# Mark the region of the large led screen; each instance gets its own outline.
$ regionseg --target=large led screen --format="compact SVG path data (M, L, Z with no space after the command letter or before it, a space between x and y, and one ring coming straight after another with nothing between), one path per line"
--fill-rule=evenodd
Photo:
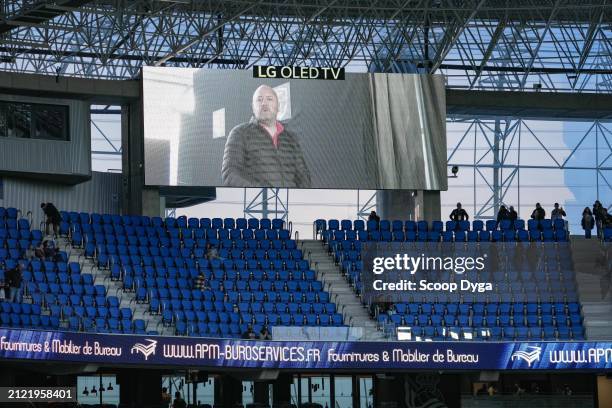
M359 189L405 189L446 190L445 88L443 76L407 74L345 74L345 80L268 79L254 78L251 71L171 68L144 68L143 73L144 132L145 142L145 175L146 185Z

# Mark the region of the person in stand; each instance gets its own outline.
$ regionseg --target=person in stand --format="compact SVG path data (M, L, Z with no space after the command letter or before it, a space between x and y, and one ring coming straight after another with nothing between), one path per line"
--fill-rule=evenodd
M456 208L452 211L450 215L450 219L453 221L465 221L469 220L469 217L466 211L462 208L462 204L458 201Z
M178 392L175 392L175 398L173 403L172 408L187 408L187 405L185 401L182 397L180 392L176 391Z
M38 246L34 248L34 257L40 259L38 260L44 261L45 259L45 245L46 241L42 241Z
M267 326L264 326L261 331L259 335L259 339L262 340L272 340L272 337Z
M194 285L195 289L203 291L203 290L208 289L206 278L203 272L201 271L197 277L195 279Z
M601 238L602 223L602 219L603 207L600 201L596 200L593 205L592 213L595 220L595 224L597 232L597 236Z
M476 395L487 395L487 385L483 383L481 387L477 390Z
M207 249L206 256L209 261L214 259L218 259L220 260L222 259L219 255L217 247L213 245L209 244L207 244Z
M22 265L18 263L15 267L6 272L5 274L9 288L9 302L21 302L21 287L23 278L22 271Z
M371 212L368 217L368 221L375 221L378 225L380 222L380 217L377 215L376 211L371 211Z
M6 288L7 290L6 282L0 276L0 302L5 300L6 298Z
M542 206L541 207L540 203L536 203L536 206L531 215L531 218L538 221L545 219L546 213Z
M170 404L171 400L171 397L169 393L168 394L168 390L166 387L162 387L161 400L162 406L163 408L167 408Z
M551 213L551 220L562 219L567 216L566 213L562 207L560 207L559 203L555 203L553 209Z
M58 209L51 203L41 203L41 208L46 216L45 225L45 232L48 236L50 234L49 229L50 224L53 228L53 232L56 237L58 234L58 229L61 222L61 215Z
M521 395L525 393L525 389L524 389L517 383L515 383L514 386L514 391L515 395Z
M509 213L505 206L503 205L501 205L499 210L497 214L496 223L496 229L502 220L510 219L509 218Z
M247 329L242 335L242 339L244 339L253 340L257 338L257 334L254 331L252 325L248 324Z
M590 240L591 236L591 232L594 227L595 223L595 218L594 220L593 214L590 208L589 207L585 207L583 211L582 216L581 225L585 232L585 238Z
M56 247L54 241L50 240L47 240L43 241L43 252L45 259L54 261L58 261L59 250Z
M391 316L396 314L397 313L396 309L395 304L391 304L388 309L387 312L388 316Z
M510 220L514 223L518 218L518 214L515 210L513 206L510 206L508 212L508 219Z

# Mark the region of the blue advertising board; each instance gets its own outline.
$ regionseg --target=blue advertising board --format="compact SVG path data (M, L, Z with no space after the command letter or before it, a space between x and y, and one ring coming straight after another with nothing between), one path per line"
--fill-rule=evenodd
M133 364L159 366L186 366L190 367L313 370L337 369L354 370L413 370L417 369L452 370L612 370L612 342L401 342L261 341L209 338L120 335L11 329L0 329L0 359L5 360L15 359L50 362L73 362L115 365Z

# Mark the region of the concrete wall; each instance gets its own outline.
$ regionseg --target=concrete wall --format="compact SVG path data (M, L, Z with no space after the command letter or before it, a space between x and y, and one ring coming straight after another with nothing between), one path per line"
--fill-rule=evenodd
M31 210L33 218L33 225L36 229L44 217L40 206L41 202L53 202L59 210L92 212L120 214L121 175L116 173L107 173L93 172L91 180L72 186L60 184L8 177L3 177L3 200L0 200L0 206L20 208L24 216Z
M22 173L35 178L47 179L51 176L72 176L81 180L89 177L91 173L91 144L89 103L82 101L69 99L42 98L0 93L0 100L5 101L59 105L66 105L69 109L69 141L59 141L49 140L0 137L0 173L16 175ZM63 182L70 182L72 178L64 178Z

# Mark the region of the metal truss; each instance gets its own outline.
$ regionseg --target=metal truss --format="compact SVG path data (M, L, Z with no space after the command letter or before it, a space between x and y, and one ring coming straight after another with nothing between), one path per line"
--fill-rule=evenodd
M469 184L473 191L473 213L475 219L494 219L500 205L514 205L519 213L521 204L521 171L526 169L553 170L587 170L592 172L587 176L595 178L596 198L612 205L605 197L612 197L612 122L591 121L587 130L576 139L574 144L560 153L548 147L547 135L538 134L526 120L518 118L469 118L458 116L449 119L449 126L454 123L463 123L466 129L448 155L448 166L459 166L462 171L472 171L473 182ZM525 146L527 138L532 146L526 150ZM513 197L508 198L510 189L515 189ZM481 192L484 183L486 193ZM528 202L531 207L534 202Z
M307 0L298 2L251 0L204 1L196 0L106 0L88 1L66 0L17 0L3 2L0 11L0 70L96 78L126 79L138 77L141 67L147 65L229 68L248 68L255 64L341 66L354 71L367 71L372 63L387 67L402 63L417 72L446 73L449 87L472 89L522 89L585 92L610 92L612 85L611 55L612 51L611 3L606 0L369 0ZM504 74L509 79L501 84L498 79Z
M263 188L257 191L253 197L247 198L249 194L249 189L244 188L244 217L265 218L278 218L287 221L289 212L289 189L284 189L285 193L285 197L282 197L280 188Z
M372 210L376 210L377 206L377 196L376 192L374 192L366 198L364 203L361 202L362 197L359 190L357 190L357 217L360 219L367 220L369 215Z

